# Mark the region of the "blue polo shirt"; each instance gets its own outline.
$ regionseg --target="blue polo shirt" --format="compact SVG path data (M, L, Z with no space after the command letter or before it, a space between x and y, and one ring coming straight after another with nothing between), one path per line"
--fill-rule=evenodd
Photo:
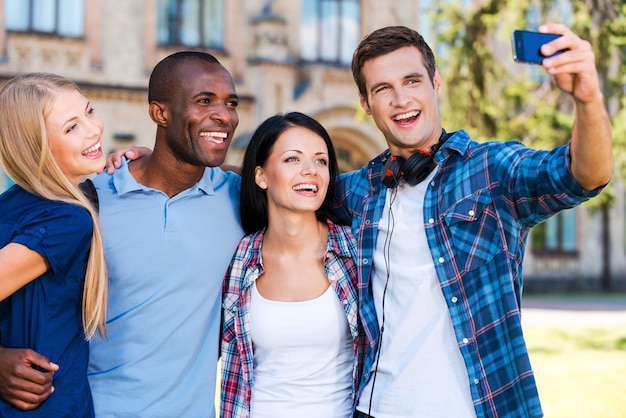
M238 208L240 176L217 168L207 168L202 178L192 187L171 198L160 191L143 186L134 179L125 163L111 176L104 173L94 179L100 203L100 219L109 274L109 296L107 314L108 340L92 340L89 373L97 417L214 417L215 384L220 325L221 287L225 272L243 232L239 222Z
M76 205L43 199L15 185L0 195L0 249L11 242L21 244L45 257L51 265L50 270L0 302L0 345L9 348L30 348L47 357L60 366L53 379L55 392L34 411L22 412L0 399L0 417L24 416L33 417L93 417L93 405L86 373L89 349L83 333L81 316L83 287L93 228L92 219L86 210Z

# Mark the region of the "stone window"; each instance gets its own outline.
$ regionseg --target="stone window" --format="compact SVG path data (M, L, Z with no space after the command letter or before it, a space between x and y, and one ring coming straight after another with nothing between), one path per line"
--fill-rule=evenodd
M199 47L217 49L223 49L224 39L224 0L158 0L158 45Z
M360 5L359 0L311 0L302 2L302 16L300 33L301 45L301 56L304 61L329 63L342 66L350 66L352 55L360 39Z
M5 4L6 30L25 32L37 32L69 37L82 37L84 34L84 0L5 0Z

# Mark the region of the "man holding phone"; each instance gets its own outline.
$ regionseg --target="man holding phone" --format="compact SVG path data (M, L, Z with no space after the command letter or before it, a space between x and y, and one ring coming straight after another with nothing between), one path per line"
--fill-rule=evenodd
M360 170L340 176L337 189L336 213L351 224L359 245L359 312L367 341L364 347L365 362L356 417L542 417L542 411L522 332L520 312L524 247L529 229L558 211L575 206L598 194L612 173L612 142L610 122L603 101L591 46L561 24L542 25L540 32L563 35L540 47L545 57L564 49L564 53L543 60L542 64L560 88L572 96L576 118L569 144L548 151L532 150L517 142L474 143L465 131L447 133L442 129L437 100L442 84L432 51L418 32L399 26L381 28L363 39L354 54L352 68L362 107L373 118L390 147ZM0 378L0 386L10 386Z
M343 221L350 222L359 245L359 309L367 341L364 368L355 417L539 417L543 415L523 335L520 313L524 248L528 232L534 226L562 210L575 206L598 194L610 180L612 169L612 133L590 44L559 23L540 26L540 32L561 35L541 47L542 65L562 90L570 94L574 103L575 121L569 143L551 150L532 150L517 142L474 142L464 130L448 133L442 129L437 100L443 82L435 66L434 54L419 33L402 26L381 28L364 38L353 55L352 68L362 106L384 135L389 148L359 171L341 175L337 189L337 211Z

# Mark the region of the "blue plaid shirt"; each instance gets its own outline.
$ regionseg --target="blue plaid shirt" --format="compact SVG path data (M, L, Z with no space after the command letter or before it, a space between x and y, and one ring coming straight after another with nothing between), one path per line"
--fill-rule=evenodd
M573 207L598 194L600 190L584 191L570 174L569 145L546 151L529 149L517 141L475 143L465 131L458 131L447 140L435 157L438 169L426 192L424 206L425 232L442 291L448 307L458 344L466 365L474 405L478 417L541 417L542 413L535 382L522 332L520 305L522 286L522 264L527 234L530 228L561 210ZM339 178L335 208L338 216L351 223L358 245L358 257L360 317L367 342L360 392L369 378L379 337L379 330L370 283L373 255L376 245L377 227L383 211L387 188L380 182L384 162L389 155L388 149L359 171L343 174Z

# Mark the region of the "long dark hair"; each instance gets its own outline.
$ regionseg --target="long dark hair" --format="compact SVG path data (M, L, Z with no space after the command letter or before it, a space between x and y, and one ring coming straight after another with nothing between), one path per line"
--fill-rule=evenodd
M336 154L330 137L325 128L314 119L300 112L291 112L283 114L277 114L265 120L255 131L247 147L244 157L242 171L242 180L240 200L240 218L245 233L249 234L265 228L268 224L268 204L266 191L260 188L255 181L255 167L264 166L276 141L283 132L290 128L297 127L305 128L320 136L326 143L329 159L328 164L330 179L326 196L320 208L316 211L316 215L319 220L324 221L329 218L333 219L330 207L330 201L334 195L335 181L339 171Z

